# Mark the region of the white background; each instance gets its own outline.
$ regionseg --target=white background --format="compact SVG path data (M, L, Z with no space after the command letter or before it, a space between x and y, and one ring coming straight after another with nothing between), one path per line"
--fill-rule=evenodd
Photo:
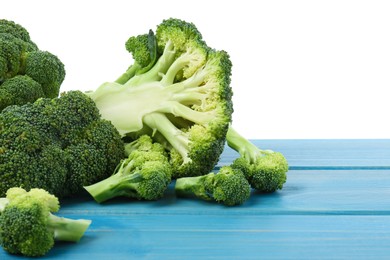
M188 1L180 0L114 1L30 1L7 0L0 3L0 18L9 19L21 24L29 30L32 39L42 49L56 54L65 63L67 74L62 90L80 89L85 90L94 89L104 82L115 80L131 63L131 55L126 52L124 44L129 36L146 33L149 29L153 29L164 19L171 17L179 18L194 23L202 33L209 46L229 52L233 63L232 85L234 92L234 127L248 138L269 139L296 138L390 138L390 103L389 99L390 77L390 1L252 1L204 0Z

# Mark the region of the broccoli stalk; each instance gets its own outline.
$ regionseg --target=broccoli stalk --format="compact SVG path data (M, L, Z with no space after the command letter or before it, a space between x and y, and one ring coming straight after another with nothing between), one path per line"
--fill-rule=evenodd
M50 213L48 220L48 228L54 231L54 239L58 241L78 242L81 239L91 223L91 220L79 219L75 220L69 218L59 217Z
M177 178L175 186L175 191L178 196L194 196L201 199L210 201L213 200L223 204L227 206L231 206L243 204L250 196L250 185L241 171L228 166L223 166L218 173L211 173L201 176Z
M144 135L128 145L132 150L127 158L122 161L114 174L106 179L89 186L84 187L97 202L100 203L113 198L123 196L143 200L155 200L161 198L171 180L171 167L168 161L167 155L163 147L158 143L153 143L151 137Z
M113 175L104 180L89 186L84 187L88 192L95 200L96 202L101 203L112 198L125 196L133 198L137 197L137 191L140 187L140 182L145 180L140 172L134 172L130 174L123 173L123 164L120 169Z
M207 188L208 187L207 183L211 181L216 173L208 173L210 174L199 176L178 178L176 181L175 186L175 192L178 196L182 197L191 196L193 195L204 200L211 200L213 196L210 196L210 193Z
M262 150L260 149L248 140L239 134L234 128L230 126L226 136L227 144L241 155L232 163L231 167L241 170L253 188L265 192L273 192L279 189L282 189L283 185L286 181L286 173L288 170L288 164L285 158L281 153L268 150Z
M202 39L201 35L194 25L177 19L169 19L162 22L157 28L156 35L151 33L130 38L125 47L133 54L134 64L114 82L103 83L97 90L86 93L96 104L103 118L112 122L122 136L135 140L140 136L146 134L164 146L169 152L170 162L173 168L174 177L202 175L211 171L217 162L224 147L225 138L233 109L231 100L232 92L230 86L231 63L228 54L223 51L217 51L208 47Z
M28 256L41 256L46 254L53 246L55 240L60 241L78 242L90 225L92 221L83 219L75 220L56 216L51 213L59 211L59 203L57 198L46 191L42 189L32 189L28 192L21 188L12 188L7 191L7 198L0 198L0 245L7 251L12 254L20 254Z

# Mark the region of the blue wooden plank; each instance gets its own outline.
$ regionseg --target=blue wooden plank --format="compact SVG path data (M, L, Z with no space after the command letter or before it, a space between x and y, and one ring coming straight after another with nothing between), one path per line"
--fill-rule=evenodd
M259 140L254 143L264 149L271 149L283 152L289 161L291 168L284 189L273 194L263 194L254 191L249 201L241 206L231 208L209 202L192 199L176 198L172 184L163 199L149 202L124 199L116 199L100 205L84 194L76 198L63 200L59 214L64 217L93 219L93 223L80 243L59 243L44 259L144 259L301 259L387 259L390 254L390 168L390 140ZM234 159L237 155L230 149L226 149L221 160L221 165ZM21 259L10 255L0 249L0 259Z
M390 139L336 140L328 140L324 139L322 140L252 140L252 142L262 149L268 149L281 152L284 154L288 161L291 169L390 169ZM219 166L230 164L234 159L238 157L237 153L227 146L220 160Z
M390 254L390 235L388 231L390 216L322 216L246 215L238 217L234 215L190 215L180 218L170 215L155 215L122 215L97 216L93 217L93 224L83 239L77 244L62 243L55 246L44 259L386 259ZM0 252L1 259L19 259L5 254Z
M61 212L68 214L104 215L108 214L121 215L131 214L146 215L154 214L181 215L193 214L200 215L265 215L271 214L296 215L320 215L324 214L331 215L341 214L346 215L390 215L390 170L337 170L333 171L323 170L303 170L297 171L291 170L288 174L288 180L282 190L271 194L264 194L253 191L250 199L242 206L230 208L215 203L186 198L177 198L174 193L172 185L161 200L144 202L146 201L129 200L125 198L112 200L100 205L91 200L88 196L64 201Z

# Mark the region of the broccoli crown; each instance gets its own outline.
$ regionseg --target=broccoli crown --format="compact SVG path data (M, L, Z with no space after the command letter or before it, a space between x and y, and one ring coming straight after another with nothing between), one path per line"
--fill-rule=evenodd
M0 103L0 110L6 106L14 104L23 104L33 102L40 97L46 97L53 98L59 96L60 87L65 77L65 69L63 64L58 57L49 52L39 50L36 44L31 41L28 31L20 25L8 20L0 19L0 90L0 99L7 101ZM24 75L25 78L9 83L8 81L19 75ZM14 83L20 83L22 87L19 89L15 89L18 85ZM25 77L30 77L29 81Z
M241 156L232 163L231 167L241 170L253 188L265 192L273 192L282 188L287 179L288 163L282 153L269 150L262 150L257 147L248 140L243 137L234 129L230 127L226 136L228 145L239 153Z
M59 211L59 203L58 198L42 189L32 189L28 192L21 188L10 188L7 192L7 196L1 200L2 204L0 218L0 243L3 248L11 254L20 254L28 256L44 256L53 246L55 240L78 241L84 234L91 222L87 220L74 220L63 218L58 218L50 213Z
M181 196L193 195L204 200L213 200L227 206L231 206L243 204L250 196L250 186L247 180L241 171L228 166L223 166L217 174L211 173L202 176L178 178L175 185L175 190L178 195Z
M84 187L94 198L98 202L100 203L112 198L122 196L143 200L155 200L161 198L171 180L171 168L164 147L158 143L153 143L152 139L147 135L143 135L129 145L131 151L128 157L121 162L114 174L106 179L92 185Z
M217 162L223 150L226 134L233 110L232 105L232 91L230 87L231 63L229 56L226 51L217 51L207 46L197 28L191 23L172 18L164 21L157 27L156 34L141 35L136 37L131 37L127 43L127 49L132 52L135 62L116 82L103 83L97 90L87 93L95 102L104 119L110 120L122 135L135 139L142 135L152 136L154 140L162 144L169 152L170 162L173 168L173 177L202 175L210 172ZM134 66L143 68L137 71ZM157 58L153 57L156 52Z
M70 91L55 99L39 99L35 102L19 106L9 106L0 113L0 193L2 197L9 187L21 187L27 189L37 187L42 188L59 197L70 196L80 191L84 185L89 185L110 176L121 159L125 156L123 142L115 127L109 122L100 118L98 111L92 100L79 91Z

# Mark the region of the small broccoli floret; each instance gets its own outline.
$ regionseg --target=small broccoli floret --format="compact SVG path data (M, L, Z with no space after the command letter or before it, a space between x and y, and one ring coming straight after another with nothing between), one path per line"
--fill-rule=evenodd
M35 44L31 41L30 36L28 32L25 28L18 24L12 21L4 19L0 19L0 32L2 33L6 33L10 34L15 37L27 43L29 43L32 45L31 48L32 49L37 49L36 45L35 47L36 48L33 47Z
M7 92L0 92L0 99L8 101L0 104L1 110L5 105L20 104L23 100L23 104L34 101L41 97L46 97L53 98L59 96L60 87L65 77L65 69L63 64L59 58L51 53L46 51L39 50L36 44L31 41L29 34L25 28L11 21L2 19L0 22L0 88L7 88ZM20 89L14 80L11 84L9 81L19 75L24 75L24 78L18 80L23 85ZM32 78L29 81L26 77Z
M10 188L7 192L6 198L0 198L0 244L6 251L12 254L21 254L27 256L44 256L54 245L55 240L64 241L77 242L81 239L92 221L83 219L75 220L56 216L51 213L59 211L59 202L57 198L46 191L42 189L32 189L28 192L21 188Z
M156 35L151 33L130 38L127 44L127 48L133 55L135 62L116 82L109 82L102 85L95 91L87 93L95 102L103 118L111 121L121 134L134 140L140 136L146 134L153 137L154 141L159 142L169 151L170 162L173 168L173 177L202 175L210 172L217 162L223 150L226 134L233 110L232 105L232 92L230 86L231 64L228 54L224 51L217 51L207 46L197 28L191 23L176 19L167 19L157 26Z
M214 200L227 206L231 206L243 204L250 196L250 185L241 171L228 166L223 166L218 173L210 173L206 175L193 177L185 177L176 179L175 190L176 194L180 196L189 196L193 195L204 200Z
M226 137L228 145L240 154L240 157L232 163L231 167L240 169L244 174L253 188L265 192L273 192L279 189L282 189L287 178L288 164L286 159L281 153L268 150L261 150L248 140L242 136L234 129L230 126Z
M157 57L157 44L154 32L150 29L149 34L145 34L137 36L130 37L127 41L125 45L126 49L133 55L134 62L122 76L115 81L118 83L123 84L127 82L131 78L137 74L141 74L147 71L155 64Z
M36 51L34 52L25 53L25 61L21 60L23 61L25 66L24 69L24 74L29 76L37 82L41 84L45 95L43 96L46 97L53 98L58 97L59 93L60 87L65 77L65 72L64 65L58 57L46 51Z
M35 102L19 106L9 106L0 113L0 196L4 196L8 188L15 187L21 187L26 189L37 188L42 188L59 197L71 196L83 190L83 186L92 184L110 176L120 161L125 155L123 142L117 130L109 121L101 119L94 103L89 97L79 91L70 91L55 99L39 99Z
M29 102L33 102L39 98L45 96L41 85L28 76L24 75L18 75L12 78L6 79L0 86L0 111L6 107L12 105L21 105L25 104Z
M127 159L123 160L113 175L104 180L89 186L84 187L92 196L96 201L100 203L113 198L121 196L143 200L155 200L161 198L171 180L171 167L164 149L159 143L153 143L149 136L144 135L129 145L133 148Z

